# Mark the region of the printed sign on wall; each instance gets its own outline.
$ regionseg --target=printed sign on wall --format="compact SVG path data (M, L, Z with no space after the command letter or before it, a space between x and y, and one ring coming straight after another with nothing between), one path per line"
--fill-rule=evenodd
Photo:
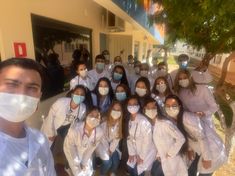
M27 43L14 42L14 49L15 57L27 57L26 44Z

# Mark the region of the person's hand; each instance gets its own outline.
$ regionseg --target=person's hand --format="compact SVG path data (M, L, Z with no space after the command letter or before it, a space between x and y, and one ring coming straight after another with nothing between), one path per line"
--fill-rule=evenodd
M188 152L187 150L187 155L189 160L192 161L195 159L195 152L193 150L189 150Z
M128 161L131 163L134 162L135 158L135 156L133 155L129 155Z
M200 118L205 117L205 113L203 112L196 112L196 116L197 114Z
M136 158L137 160L137 165L143 164L143 160L141 159L139 155L138 154Z
M56 136L51 136L53 137L48 137L49 140L53 142L55 141Z
M210 168L211 168L212 162L211 164L211 160L206 160L202 159L202 164L203 168L207 169Z

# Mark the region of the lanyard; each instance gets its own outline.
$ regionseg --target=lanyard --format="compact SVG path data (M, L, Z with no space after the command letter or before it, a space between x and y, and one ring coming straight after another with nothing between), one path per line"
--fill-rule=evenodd
M136 134L138 126L138 124L137 122L135 129L133 142L137 141L136 140ZM129 131L131 127L131 126L130 124L129 127Z
M85 122L84 124L82 138L82 142L84 139L85 134L88 138L89 140L89 137L85 130ZM94 132L95 130L94 139L92 143L93 146L96 146L96 128L95 127ZM89 145L86 143L82 146L86 147Z

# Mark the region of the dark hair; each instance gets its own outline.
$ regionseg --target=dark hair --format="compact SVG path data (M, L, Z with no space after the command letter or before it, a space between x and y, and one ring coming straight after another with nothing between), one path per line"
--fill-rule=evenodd
M114 94L112 88L111 83L109 79L105 77L103 77L99 79L93 91L92 91L97 97L97 103L98 107L100 103L100 98L101 96L98 90L100 82L103 81L105 81L107 83L109 90L109 91L107 95L109 98L111 103L114 97Z
M44 74L42 66L37 62L32 59L26 58L10 58L1 62L0 63L0 72L5 68L10 66L14 66L19 67L24 69L33 70L39 73L39 74L41 78L41 83L43 83L44 78Z
M181 60L189 60L189 56L185 54L180 54L177 59L178 61Z
M119 68L120 69L122 70L123 74L122 75L122 79L121 77L120 83L124 84L128 86L129 85L128 82L126 74L126 72L123 66L119 65L117 65L113 68L112 73L112 79L115 79L113 77L115 70Z
M136 99L139 106L142 106L141 105L141 104L138 97L135 95L130 95L132 96L128 97L127 101L127 105L128 107L128 102L132 99ZM142 108L140 107L139 112L142 112ZM128 111L128 113L129 113L129 112Z
M75 60L79 61L82 54L82 51L79 49L75 49L72 55L72 58Z
M169 84L165 77L161 76L156 78L152 89L152 93L156 94L154 95L159 95L160 93L156 88L157 81L160 79L164 80L165 83L167 88L166 89L166 90L164 94L166 96L172 94L171 90L170 89Z
M85 95L84 94L85 98L85 99L83 103L86 105L87 110L90 110L88 109L92 108L93 104L92 103L91 93L89 89L86 87L82 85L76 85L74 88L69 91L66 95L66 97L68 97L72 98L72 94L78 89L82 89L84 91Z
M187 152L188 148L188 137L190 136L186 131L184 127L183 120L183 112L184 114L183 104L181 100L180 100L178 96L171 94L172 95L168 95L165 100L165 102L169 99L173 99L177 101L178 104L180 109L179 113L177 117L177 127L183 135L185 138L185 142L182 146L180 150L180 154L185 154Z
M164 62L159 62L158 64L158 68L160 66L166 66L166 63Z
M127 98L131 95L130 88L125 84L121 84L123 83L119 84L118 84L115 90L115 94L116 92L118 87L122 87L125 91L127 96ZM115 98L116 100L116 97Z
M182 73L186 74L188 76L189 82L189 88L193 94L194 94L197 88L196 87L195 81L194 80L190 72L186 69L181 69L177 72L174 82L174 91L178 93L179 93L181 88L179 84L179 75Z
M144 103L144 106L142 107L146 107L148 105L146 104L153 103L154 102L157 108L158 118L159 119L165 119L165 118L160 110L160 108L158 104L152 97L148 97L148 99L147 97Z
M59 56L57 53L51 53L50 55L49 53L48 60L48 64L50 64L54 66L56 65L60 65Z
M110 54L108 50L106 49L102 51L102 55L109 54Z
M147 91L145 96L141 97L135 92L135 94L138 98L141 106L143 109L143 105L145 104L146 99L150 97L151 92L150 91L150 83L148 79L149 78L144 77L140 77L136 82L135 85L135 89L137 85L139 82L144 82L144 83L146 87Z
M85 120L87 116L87 115L91 113L91 112L96 110L99 111L100 114L100 108L96 106L92 106L86 111L86 115Z
M135 89L137 85L139 82L144 82L145 86L146 86L147 92L145 96L149 96L150 94L150 83L148 79L149 78L144 77L141 77L136 81L135 85ZM137 94L136 95L139 97Z
M96 55L95 60L96 63L98 59L101 59L105 61L105 59L104 55L100 54L98 55Z
M87 67L86 62L82 61L78 61L80 62L75 63L75 65L76 71L80 65L86 65Z

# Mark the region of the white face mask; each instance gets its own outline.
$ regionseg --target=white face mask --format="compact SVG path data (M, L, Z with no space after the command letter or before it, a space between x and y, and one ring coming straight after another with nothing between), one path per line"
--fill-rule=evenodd
M100 122L100 119L93 117L88 115L86 119L86 120L87 125L91 128L94 128L98 126Z
M145 111L145 115L149 117L150 119L154 119L157 115L157 109L146 109Z
M135 91L136 91L137 94L141 97L145 96L147 92L147 90L145 89L139 88L137 87Z
M142 71L140 71L140 75L143 77L148 77L148 71L144 70Z
M134 114L138 112L140 107L139 105L130 105L132 106L127 106L127 109L129 113Z
M187 88L189 85L189 79L182 79L184 80L179 80L179 85L184 88Z
M79 72L79 75L84 78L85 77L86 77L88 73L87 69L85 70L83 70Z
M175 108L171 107L165 107L165 110L168 115L169 116L176 119L178 114L179 114L180 109L178 108L180 107L173 107Z
M111 113L112 118L115 120L119 119L121 116L121 111L112 110Z
M100 94L104 96L108 94L109 90L109 88L107 87L99 87L98 90Z
M32 115L36 110L39 102L39 98L32 97L30 96L15 94L5 93L1 92L0 95L0 117L8 121L13 122L22 122L24 121Z
M166 88L166 84L158 84L160 85L156 85L156 89L161 93L164 93L165 92L167 87Z

